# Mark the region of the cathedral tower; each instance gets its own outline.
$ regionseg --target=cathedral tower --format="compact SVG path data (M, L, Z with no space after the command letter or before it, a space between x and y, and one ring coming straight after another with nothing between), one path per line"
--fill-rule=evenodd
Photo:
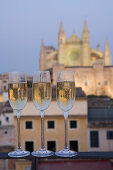
M108 40L106 39L104 51L103 55L104 55L105 66L111 65L111 60L110 51L108 43Z
M40 52L40 70L44 70L45 68L45 51L44 53L45 49L44 51L44 45L42 40L42 42Z
M85 21L83 30L82 35L82 63L83 61L82 65L85 66L89 66L90 64L90 40L89 33L87 25L87 22Z
M63 49L66 41L66 37L64 31L62 21L60 24L60 27L58 35L58 63L60 64L64 64L64 54L63 51L64 53Z
M58 46L59 46L65 43L66 39L64 31L62 21L60 24L60 27L58 35Z

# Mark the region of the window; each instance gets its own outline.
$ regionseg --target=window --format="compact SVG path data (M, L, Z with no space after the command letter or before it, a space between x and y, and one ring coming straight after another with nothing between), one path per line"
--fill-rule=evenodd
M108 81L106 79L104 82L105 87L106 86L108 85Z
M3 83L7 83L7 81L5 80L3 80Z
M60 41L61 45L63 42L62 38Z
M4 86L4 91L6 91L6 86Z
M113 139L113 131L107 131L107 139Z
M93 147L99 147L99 136L98 131L90 131L90 146Z
M7 134L8 133L6 129L4 133L5 134Z
M71 140L73 141L69 141L70 150L72 150L78 152L78 141Z
M47 149L54 152L56 151L56 141L48 141L47 144Z
M77 128L77 121L75 120L70 120L70 128Z
M99 81L98 83L99 87L101 84Z
M25 144L25 150L32 152L33 152L34 148L34 142L32 141L26 141Z
M87 86L88 84L87 80L86 82L85 80L84 85Z
M54 121L48 121L48 129L51 129L55 128L55 124Z
M8 123L9 121L9 117L7 117L5 118Z
M25 167L25 170L31 170L31 167Z
M25 124L25 128L28 129L32 129L32 121L26 121Z
M2 123L0 120L0 125L1 127Z

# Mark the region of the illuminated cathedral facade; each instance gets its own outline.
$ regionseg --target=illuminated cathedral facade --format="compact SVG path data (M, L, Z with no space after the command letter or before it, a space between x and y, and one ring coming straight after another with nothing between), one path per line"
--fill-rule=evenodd
M113 67L111 63L110 48L109 50L108 40L106 40L104 50L102 53L100 50L100 48L98 44L96 50L91 48L90 45L90 38L89 31L87 26L87 22L85 20L82 34L82 38L80 39L75 33L75 31L67 40L64 30L62 22L60 23L60 27L58 35L58 47L57 51L54 47L50 46L45 46L43 42L42 42L41 46L40 55L40 70L51 70L52 74L53 85L57 84L56 83L57 71L60 70L73 70L75 73L75 81L76 87L80 87L84 90L87 95L106 95L112 97L113 97Z

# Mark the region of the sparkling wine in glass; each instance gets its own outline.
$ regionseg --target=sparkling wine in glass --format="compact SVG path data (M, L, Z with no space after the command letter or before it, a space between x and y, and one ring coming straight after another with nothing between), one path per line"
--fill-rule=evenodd
M17 151L10 152L9 151L8 156L17 158L24 157L30 155L30 152L29 151L25 151L21 149L20 138L20 120L21 112L24 108L27 102L27 83L26 76L24 72L12 72L10 73L9 73L8 90L8 96L10 104L13 109L16 113L17 117L17 124L18 140L18 146L16 150Z
M67 143L67 122L69 110L72 108L75 102L75 85L74 76L74 72L70 71L59 71L57 74L57 86L56 91L57 103L59 107L62 111L64 116L65 132L65 144L64 149L59 151L55 152L56 155L62 157L72 157L77 155L77 152L76 152L69 150Z
M36 107L39 111L41 116L41 146L40 150L39 150L32 152L32 155L38 157L45 157L52 156L53 154L53 152L46 150L44 146L44 118L45 110L49 107L51 100L51 96L52 92L51 85L50 75L49 71L38 71L34 73L33 80L33 101Z

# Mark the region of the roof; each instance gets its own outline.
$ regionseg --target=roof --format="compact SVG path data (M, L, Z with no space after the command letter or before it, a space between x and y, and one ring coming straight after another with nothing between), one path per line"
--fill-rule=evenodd
M89 96L88 101L88 108L104 108L108 109L109 108L113 108L113 100L108 97L95 97L91 98L93 97L90 98Z
M80 42L80 39L74 32L69 39L66 41L69 43L73 43Z
M88 121L113 121L113 108L107 108L109 109L105 108L89 108L88 111Z
M47 50L54 50L56 49L52 46L45 46L43 47Z
M10 105L9 101L7 101L3 103L2 108L2 113L13 113L13 110L11 106Z

